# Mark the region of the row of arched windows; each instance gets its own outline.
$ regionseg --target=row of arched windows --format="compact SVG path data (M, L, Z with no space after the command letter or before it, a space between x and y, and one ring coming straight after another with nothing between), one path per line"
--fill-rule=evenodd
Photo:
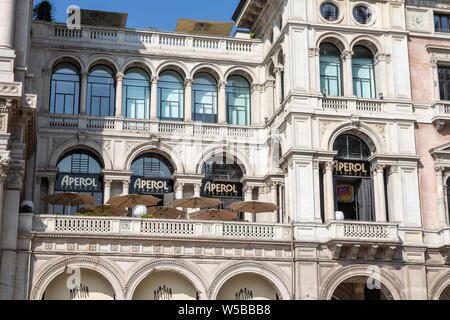
M320 73L321 91L325 94L331 96L343 96L343 77L341 52L334 44L328 43L323 43L320 47ZM363 46L355 46L353 49L352 64L353 92L356 97L361 98L376 99L374 64L374 58L372 52L367 48Z
M54 68L51 83L50 113L61 115L75 115L79 113L81 80L80 71L73 65L69 63L61 63ZM115 116L116 81L113 70L105 65L97 65L89 73L87 82L86 115L98 117ZM129 69L124 76L122 87L122 117L136 119L150 119L151 84L149 74L142 69L134 67ZM184 78L175 70L167 70L161 73L158 81L157 104L157 115L160 120L181 121L185 118L184 110L185 94ZM192 87L192 119L199 122L218 123L218 82L210 73L200 72L194 77ZM251 115L250 83L242 76L234 75L228 78L226 91L227 117L228 123L234 125L251 125Z

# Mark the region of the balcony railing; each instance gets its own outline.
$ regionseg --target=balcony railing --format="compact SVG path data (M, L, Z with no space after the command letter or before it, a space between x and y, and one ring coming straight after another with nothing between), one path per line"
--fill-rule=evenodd
M211 138L224 137L237 140L242 139L256 140L260 138L264 138L265 130L261 127L244 127L206 123L192 123L151 120L128 119L109 117L102 118L82 116L62 115L48 115L41 114L39 117L39 128L59 129L63 128L68 129L95 131L113 131L138 134L159 133L171 135L183 135L207 137Z
M33 37L34 41L41 41L64 40L64 43L78 43L84 46L103 44L123 46L129 49L136 48L142 49L143 48L149 49L156 48L172 50L177 50L180 54L184 51L195 51L216 52L220 54L255 55L262 56L263 52L263 46L261 42L257 40L247 39L238 39L223 37L203 36L164 32L146 30L126 29L120 29L101 27L87 26L80 29L69 30L64 24L37 22L33 22Z
M341 240L368 241L391 242L399 242L398 226L396 224L372 222L333 221L326 226L330 233L331 240Z
M88 236L102 235L145 236L165 236L196 239L200 237L211 238L217 238L255 240L264 240L287 241L291 240L290 230L290 226L285 225L265 224L255 224L235 222L229 222L186 220L164 220L106 217L87 217L65 216L43 215L23 215L22 220L33 218L31 230L39 233L64 234L74 234ZM26 225L26 223L21 223L21 225Z
M366 114L369 113L378 113L383 112L383 103L378 100L373 100L351 99L339 97L327 97L320 99L320 105L323 110L327 110L344 111L354 112L355 111Z
M440 102L441 103L436 103L434 106L434 110L435 116L439 116L450 117L450 103Z

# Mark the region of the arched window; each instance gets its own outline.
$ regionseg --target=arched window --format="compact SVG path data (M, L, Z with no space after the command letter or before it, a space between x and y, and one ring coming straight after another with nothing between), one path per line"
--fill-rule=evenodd
M182 76L178 73L174 71L164 71L160 76L158 83L158 116L160 120L182 121L184 116L184 85Z
M208 123L217 123L217 82L214 77L209 74L205 73L199 73L194 79L192 91L193 99L193 120Z
M139 68L132 68L127 71L123 81L123 110L122 114L125 118L140 119L149 119L150 107L150 82L148 74L143 70Z
M342 63L339 49L335 46L329 43L325 43L320 45L320 73L321 91L330 96L342 96Z
M98 65L92 69L88 77L87 100L87 115L100 117L107 116L115 116L115 85L114 72L109 67L102 65Z
M74 115L78 114L79 110L80 84L80 74L78 69L70 63L63 63L56 66L53 71L51 82L50 107L50 113L53 114Z
M59 170L55 187L55 194L67 192L74 192L92 195L98 199L95 204L103 204L103 184L101 175L102 169L101 163L93 153L85 150L76 150L66 155L59 161L57 166ZM62 214L75 214L79 206L75 207L63 206L58 205L54 207L54 212Z
M338 151L337 158L345 160L366 160L370 157L371 153L369 148L366 143L359 138L355 136L351 135L342 135L337 138L335 142L333 150Z
M154 153L148 153L139 157L132 163L131 168L133 175L130 182L129 189L131 194L149 194L161 199L160 205L169 205L173 199L174 184L172 177L174 169L170 162L164 156Z
M158 154L152 153L148 153L137 158L132 164L131 169L135 176L149 177L153 177L170 178L174 172L173 166L171 164L166 158Z
M240 76L232 76L228 79L227 86L227 101L228 119L228 123L234 125L251 125L251 102L250 85L246 79Z
M375 221L374 190L374 186L369 162L368 161L371 155L370 150L366 143L357 137L352 135L342 135L336 139L333 150L339 152L335 159L334 181L335 191L335 205L336 211L342 211L346 220L371 221Z
M204 197L219 198L223 203L220 208L227 209L229 205L235 202L243 201L243 193L241 181L243 177L243 173L241 168L237 162L223 155L224 156L217 156L210 159L202 166L202 173L205 177L202 184L201 195Z
M362 98L367 98L372 99L376 98L375 85L374 65L374 61L373 56L370 50L365 47L361 46L356 46L353 48L354 54L352 58L353 80L354 93L357 97Z

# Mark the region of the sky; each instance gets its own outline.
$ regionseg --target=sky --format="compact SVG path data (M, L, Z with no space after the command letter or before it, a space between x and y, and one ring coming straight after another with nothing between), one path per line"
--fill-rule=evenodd
M174 31L179 17L181 18L200 20L225 21L232 22L232 16L239 3L239 0L51 0L56 8L55 13L56 22L65 22L67 18L67 8L71 5L76 5L83 9L87 9L128 13L127 28L147 29L151 26L162 31ZM39 1L35 0L35 4Z

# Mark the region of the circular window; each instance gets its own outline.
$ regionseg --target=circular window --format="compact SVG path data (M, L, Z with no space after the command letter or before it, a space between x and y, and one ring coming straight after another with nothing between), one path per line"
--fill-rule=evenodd
M361 24L367 24L370 22L372 15L372 14L369 8L363 5L358 5L360 6L355 6L353 10L353 14L356 21Z
M334 4L330 3L323 3L320 8L321 13L324 18L329 21L335 21L338 19L339 15L339 11L338 7Z

